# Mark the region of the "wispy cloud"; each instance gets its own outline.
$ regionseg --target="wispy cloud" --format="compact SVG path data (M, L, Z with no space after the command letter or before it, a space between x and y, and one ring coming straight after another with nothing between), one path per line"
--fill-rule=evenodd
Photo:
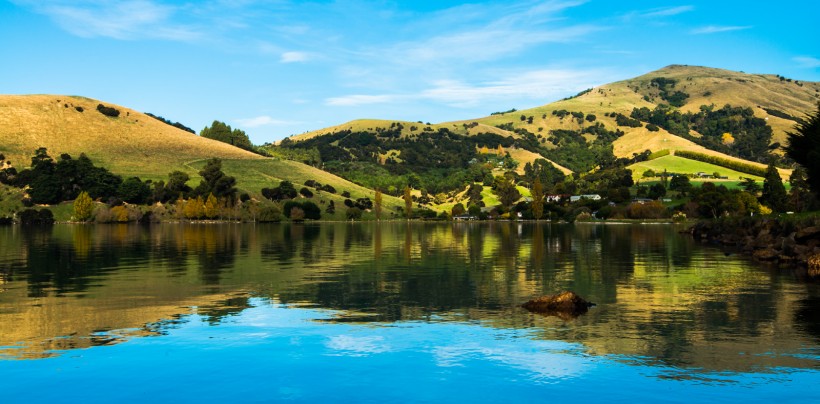
M151 38L181 41L190 41L198 38L202 35L191 27L171 22L177 8L144 0L133 0L113 2L87 0L74 2L56 1L19 1L18 4L30 7L36 12L46 15L68 32L81 37L106 37L125 40Z
M662 8L650 10L644 12L640 14L640 16L649 18L654 17L663 17L676 15L680 14L694 10L694 7L690 5L685 5L687 6L682 6Z
M667 7L633 11L627 13L620 18L626 21L630 21L636 19L655 19L673 16L689 12L694 10L694 7L690 5L685 5L683 6Z
M280 60L281 63L292 63L303 62L308 61L310 57L308 53L302 52L291 51L282 53Z
M691 30L691 33L696 35L705 34L710 34L726 32L745 30L752 28L752 26L724 26L710 25Z
M266 126L284 126L300 124L301 122L282 120L275 119L269 116L259 116L254 118L237 119L235 120L240 126L248 128L254 128Z
M798 63L800 67L807 68L816 68L820 67L820 59L812 57L806 56L793 57L792 60Z
M338 97L333 97L326 99L325 104L329 106L341 106L348 107L392 102L398 98L396 95L367 95L357 94L355 95L350 95Z
M435 80L430 87L415 93L399 94L364 95L360 94L329 98L325 103L330 106L358 106L372 104L381 104L423 100L458 108L468 108L477 106L487 102L515 99L525 99L541 101L552 100L597 85L608 73L598 70L553 69L511 73L508 77L486 82L473 83L457 80Z
M436 82L433 88L423 91L421 97L430 100L440 102L453 107L472 107L491 100L501 100L513 98L539 100L551 100L563 95L592 87L599 83L602 71L593 70L550 69L532 71L516 74L510 77L490 82L475 84L470 84L457 81L442 81Z

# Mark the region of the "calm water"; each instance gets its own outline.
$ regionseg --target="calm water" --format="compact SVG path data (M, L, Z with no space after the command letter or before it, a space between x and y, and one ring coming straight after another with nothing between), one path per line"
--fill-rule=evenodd
M695 243L669 225L391 224L255 225L60 226L44 229L0 228L0 390L4 402L23 402L148 400L161 402L292 401L372 402L560 400L701 402L706 401L820 401L820 284ZM517 307L529 298L570 288L598 305L576 319L535 315Z

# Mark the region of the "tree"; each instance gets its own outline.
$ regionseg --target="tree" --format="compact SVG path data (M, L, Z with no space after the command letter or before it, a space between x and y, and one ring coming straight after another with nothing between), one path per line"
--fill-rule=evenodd
M790 209L799 212L810 210L817 204L816 196L811 191L806 178L806 170L801 166L797 166L793 171L789 179L789 182L791 186L789 197L789 201Z
M383 195L382 197L382 193L379 189L375 191L374 202L374 210L376 218L376 220L380 220L381 218L382 204Z
M458 203L453 206L451 213L452 217L454 217L462 215L467 211L462 203Z
M246 150L253 151L254 149L252 144L244 131L237 129L233 129L228 125L222 122L215 120L210 127L206 127L200 132L200 136L233 145Z
M219 213L219 204L217 199L212 192L210 193L204 204L204 210L203 212L205 217L209 219L213 219L217 217Z
M786 210L787 194L779 173L773 163L772 161L767 168L764 180L761 201L775 212L782 212Z
M75 220L82 221L86 221L90 220L93 212L93 202L87 192L83 191L79 195L75 200L73 206L74 212L74 216Z
M125 180L119 185L117 193L120 199L128 203L139 204L143 204L151 194L150 188L147 184L142 182L138 177L132 177Z
M795 126L795 132L791 132L787 133L787 146L784 148L787 156L806 169L806 180L812 192L816 194L820 191L820 104L818 104L817 110L813 115L811 114Z
M346 218L349 220L357 220L361 219L362 215L362 210L356 207L351 207L346 210Z
M185 197L189 196L189 195L192 190L187 184L190 179L189 175L180 171L174 171L169 174L168 182L165 185L166 196L169 198L176 198L180 196Z
M692 186L688 176L684 175L675 175L669 182L669 190L677 191L685 195L685 194L691 190Z
M761 190L760 185L754 179L746 177L748 178L744 178L740 185L744 190L746 192L756 197Z
M500 176L495 178L495 187L494 191L498 197L503 207L508 208L521 197L520 193L513 182L508 178Z
M297 222L303 221L305 217L305 213L301 208L297 206L293 206L290 211L290 213L289 217L292 221Z
M225 175L222 171L222 167L221 160L217 158L211 158L206 165L199 173L202 179L196 191L199 196L204 196L212 192L216 197L234 199L237 189L235 188L236 180L234 177Z
M531 189L532 199L532 208L533 216L535 220L540 220L543 216L543 205L545 194L544 196L543 187L541 181L540 176L536 177Z
M412 205L413 203L411 191L410 187L408 186L409 187L405 187L403 198L405 203L405 217L409 219L411 217L412 211Z

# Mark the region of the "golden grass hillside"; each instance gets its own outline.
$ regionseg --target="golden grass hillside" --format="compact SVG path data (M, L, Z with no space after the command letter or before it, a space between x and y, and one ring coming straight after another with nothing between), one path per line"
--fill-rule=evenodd
M120 106L83 97L55 95L0 95L0 152L18 168L27 167L35 149L45 146L52 157L67 153L75 157L84 152L96 163L124 176L139 176L143 178L165 178L169 172L188 161L214 157L225 159L263 159L257 155L224 143L200 137L168 125L142 113ZM111 118L97 111L98 103L120 110L119 117Z

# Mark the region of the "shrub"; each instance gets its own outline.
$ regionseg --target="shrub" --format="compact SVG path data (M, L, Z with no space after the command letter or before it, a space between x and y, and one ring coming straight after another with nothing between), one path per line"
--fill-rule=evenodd
M307 187L304 187L299 190L300 195L301 195L306 198L311 198L314 196L313 192L308 189Z
M350 198L351 196L350 192L349 191L346 191L342 192L341 196L346 198Z
M332 194L334 194L336 193L336 189L332 186L328 184L324 185L320 188L323 191L328 192Z
M120 115L120 111L112 107L108 107L103 105L104 104L98 104L97 108L96 109L101 113L106 116L114 118L118 117Z
M347 209L345 214L347 219L350 220L357 220L361 219L362 215L362 210L354 206Z
M345 199L344 204L346 206L350 208L351 207L355 206L353 201L349 199Z
M282 212L278 207L274 206L266 206L261 208L256 219L260 222L277 222L281 221L282 217Z
M81 113L84 112L84 108L80 106L76 106L75 109L77 111Z

